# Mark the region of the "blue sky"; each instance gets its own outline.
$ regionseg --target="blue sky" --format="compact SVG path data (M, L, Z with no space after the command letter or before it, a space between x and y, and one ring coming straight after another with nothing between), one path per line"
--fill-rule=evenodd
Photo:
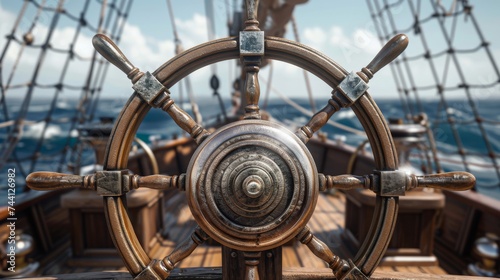
M320 50L349 70L358 71L370 61L381 46L378 40L365 0L343 1L309 0L308 3L297 6L294 13L298 26L301 42ZM120 47L133 63L144 71L152 71L172 57L174 53L173 33L165 0L150 0L148 1L136 1L133 5ZM205 15L205 2L201 0L171 0L180 37L186 49L208 40L207 23ZM496 59L500 59L500 36L498 32L500 4L499 0L470 0L470 4L474 6L474 12ZM301 69L282 63L275 63L274 67L273 86L281 92L293 97L305 97L305 87ZM370 92L376 98L396 98L397 95L389 68L380 71L370 83ZM131 93L129 80L118 70L113 68L109 74L104 96L125 98ZM471 82L485 83L494 78L490 69L483 67L484 57L465 57L462 62L471 73L467 75ZM216 37L227 37L227 1L232 9L233 0L213 0ZM0 0L1 31L3 35L10 30L13 20L23 1L14 1ZM470 22L461 17L455 43L464 48L474 47L478 41L475 35L470 35ZM221 83L221 92L225 97L229 97L231 80L235 77L232 62L218 63L217 70ZM193 74L192 81L197 95L203 97L211 96L208 85L211 74L209 69L202 69ZM403 9L394 11L395 20L400 28L411 26L411 18L406 3ZM435 38L435 49L444 49L441 32L434 27L424 25L425 31L432 45ZM312 77L312 86L317 97L328 98L331 90L318 79ZM424 65L416 65L417 82L421 84L431 84L432 80L426 74L428 67ZM410 43L407 53L410 56L421 53L421 42L409 31ZM63 22L56 35L62 43L68 41L73 28ZM78 49L85 54L90 54L92 50L90 43L91 34L86 34L79 42ZM79 11L84 1L67 0L66 9ZM38 33L42 34L47 28L50 19L42 17ZM422 13L431 13L429 1L422 0ZM29 73L32 67L27 59L20 69ZM91 14L97 16L100 8L95 4L91 9ZM263 79L267 79L269 69L263 68L260 74ZM443 6L449 8L452 4L453 0L442 0ZM294 40L290 25L286 37ZM48 4L54 6L58 1L47 0ZM457 82L451 76L447 82L452 84ZM1 36L0 45L4 46L4 35ZM266 86L261 82L263 92ZM397 1L387 0L390 4ZM45 74L48 80L51 74ZM54 68L59 63L54 62ZM434 93L428 93L430 98Z

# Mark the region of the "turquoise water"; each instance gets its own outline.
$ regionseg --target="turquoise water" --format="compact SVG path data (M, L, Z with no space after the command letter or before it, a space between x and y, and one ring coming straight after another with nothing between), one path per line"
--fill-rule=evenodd
M470 170L477 178L478 191L500 199L500 193L499 180L490 158L480 154L487 154L488 150L476 124L468 122L473 116L464 100L452 100L448 102L449 108L448 113L458 122L457 131L466 151L473 155L467 156L467 160L475 164L470 166ZM67 163L77 158L81 159L83 165L93 164L94 160L93 152L85 148L78 157L70 153L65 157L60 156L66 142L71 147L77 143L77 130L69 131L71 125L64 120L75 116L76 101L66 100L58 103L52 118L52 122L47 129L44 142L40 152L41 156L34 167L34 171L41 170L57 171L60 161L64 162L62 171L67 171ZM29 125L24 128L23 135L15 150L16 155L20 162L20 166L11 161L1 172L6 176L0 176L0 184L3 190L7 183L7 168L16 168L16 180L19 191L24 184L24 172L28 172L31 167L31 160L45 123L41 122L34 125ZM182 132L166 113L158 109L152 109L148 114L140 127L137 136L148 143L153 139L170 139L175 135L180 135ZM455 138L451 129L447 123L438 123L432 125L441 159L445 159L442 164L445 171L460 170L466 170L457 151ZM284 123L292 130L296 129L306 123L310 117L303 114L281 100L272 100L266 109L273 117ZM100 117L114 117L118 116L126 100L102 100L96 114L96 120ZM322 130L330 139L337 139L341 134L345 142L354 146L358 145L365 139L361 136L343 131L335 127L327 125ZM375 100L386 118L400 118L404 117L399 100ZM500 116L497 112L500 102L489 100L480 100L477 104L482 118L500 122ZM200 110L206 123L220 116L220 108L215 97L200 102ZM345 109L333 115L332 119L342 124L362 130L361 126L353 112L349 109ZM500 125L493 123L485 122L484 126L489 138L490 143L495 153L500 153ZM46 118L49 102L42 100L34 100L26 119L35 120ZM424 101L422 105L430 119L445 119L445 115L438 101ZM7 139L7 128L0 128L0 138L2 143ZM308 100L294 100L304 107L309 108ZM13 101L10 112L16 112L16 106L20 106L20 102ZM326 99L316 100L317 107L326 105ZM413 157L412 162L419 166L419 157ZM188 104L183 104L185 109L190 112ZM230 109L230 102L226 101L226 108Z

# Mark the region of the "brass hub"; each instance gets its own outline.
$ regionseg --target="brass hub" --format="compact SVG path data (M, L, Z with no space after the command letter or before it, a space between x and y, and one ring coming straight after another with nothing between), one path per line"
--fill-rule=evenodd
M260 120L245 120L230 124L218 130L203 142L194 155L189 163L186 189L190 208L196 220L202 229L214 239L224 245L235 249L249 251L261 251L280 246L296 236L306 224L314 211L318 194L317 170L312 157L303 143L290 131L278 124Z

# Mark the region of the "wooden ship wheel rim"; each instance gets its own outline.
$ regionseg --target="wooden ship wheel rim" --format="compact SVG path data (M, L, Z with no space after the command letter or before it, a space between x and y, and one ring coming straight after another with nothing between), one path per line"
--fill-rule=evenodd
M316 256L326 262L337 279L368 279L385 253L395 225L399 196L416 187L431 187L440 189L463 190L470 189L475 183L474 175L464 172L455 172L417 176L397 170L397 156L389 128L381 112L367 91L369 81L375 73L402 53L408 44L407 35L400 34L391 39L367 66L356 73L349 73L328 57L302 44L283 39L265 36L259 29L256 15L258 0L246 0L247 19L239 37L231 37L201 44L174 57L152 73L143 73L129 61L113 41L102 34L97 34L92 41L98 52L127 75L133 84L134 92L122 110L110 135L102 171L82 176L48 172L34 172L26 178L27 186L36 190L79 188L96 190L103 198L105 215L113 242L129 271L137 279L163 279L168 277L177 263L191 254L199 244L211 237L225 246L243 252L246 279L259 279L258 266L262 251L282 245L294 237L309 248ZM170 99L170 88L177 82L199 68L221 61L240 58L245 77L244 96L246 100L244 119L218 129L212 135ZM263 59L272 59L290 63L310 72L332 87L331 97L325 107L313 115L311 119L294 134L280 125L261 120L258 103L260 94L258 74ZM162 260L150 259L139 242L127 212L126 192L142 187L161 189L178 188L187 192L189 206L198 225L191 235ZM376 194L374 212L367 235L354 260L344 260L335 255L327 246L312 233L306 224L313 213L319 192L333 188L348 190L358 188L370 189ZM192 157L187 174L142 176L129 174L127 167L129 152L139 126L151 107L160 108L169 114L179 127L188 132L199 146ZM336 111L350 106L364 129L372 148L375 170L373 174L361 176L347 175L332 176L318 173L313 159L305 145Z
M168 89L181 79L200 68L224 60L240 58L238 37L229 37L199 45L176 56L151 73ZM139 242L131 224L126 208L126 195L104 197L104 209L112 238L125 264L132 275L137 276L146 269L158 269L159 265L155 265L143 249ZM329 58L315 50L299 43L279 38L265 37L265 58L279 60L293 64L310 72L318 77L334 89L349 73ZM374 214L368 235L354 260L354 265L365 275L371 275L386 249L394 228L398 206L398 197L383 197L377 194ZM151 106L141 98L138 93L134 92L122 110L115 124L109 141L104 164L104 170L123 170L127 168L127 162L131 144L138 128ZM370 95L366 91L351 107L363 126L372 147L376 170L397 170L397 156L389 129L379 109Z

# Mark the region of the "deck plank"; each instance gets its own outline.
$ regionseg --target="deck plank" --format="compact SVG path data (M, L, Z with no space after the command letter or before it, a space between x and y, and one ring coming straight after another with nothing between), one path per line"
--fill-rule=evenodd
M221 251L219 247L215 247L211 246L207 247L207 251L206 253L207 255L203 263L203 267L220 267L222 264L222 258Z
M376 271L370 278L374 280L423 280L427 279L444 280L492 280L494 279L499 280L500 278L489 278L469 276L443 275L437 275L419 274L408 272L404 273L387 271L383 272ZM127 272L117 271L109 271L107 272L91 272L75 274L66 274L49 276L32 278L25 278L25 280L102 280L106 279L121 280L132 280L132 278ZM288 280L309 279L307 280L320 279L334 279L330 269L326 268L318 269L288 268L283 270L283 279ZM222 272L220 268L198 268L196 269L175 269L172 273L169 279L222 279Z
M282 254L283 264L282 262L283 267L288 267L301 266L301 263L299 258L295 252L294 248L290 246L287 246L282 248Z
M345 206L345 197L342 193L338 192L334 194L320 194L315 211L308 224L314 234L324 242L337 254L343 258L349 257L349 250L343 246L340 235L343 231ZM170 254L178 243L190 236L196 223L187 205L185 193L175 193L165 204L165 209L172 215L165 215L164 225L168 226L168 233L163 241L156 243L150 252L150 258L161 259ZM317 257L304 245L297 241L293 241L291 246L284 246L282 259L284 271L288 271L287 279L298 279L311 271L316 272L323 276L330 275L326 263ZM204 244L195 249L194 253L178 264L177 268L182 269L198 267L220 267L222 263L222 255L220 246L210 246L210 244ZM423 275L428 277L432 275L442 275L446 274L444 270L437 266L407 266L403 267L381 266L375 270L374 279L392 279L383 277L387 275L393 276L398 274L402 280L409 275ZM52 273L62 274L76 272L104 271L102 267L90 268L78 268L65 266L61 269L48 271ZM126 271L125 266L106 268L107 270ZM305 273L297 272L300 277L294 278L293 273L304 269ZM465 278L435 278L439 279L467 279ZM53 278L57 280L66 278ZM427 279L422 277L417 279Z

